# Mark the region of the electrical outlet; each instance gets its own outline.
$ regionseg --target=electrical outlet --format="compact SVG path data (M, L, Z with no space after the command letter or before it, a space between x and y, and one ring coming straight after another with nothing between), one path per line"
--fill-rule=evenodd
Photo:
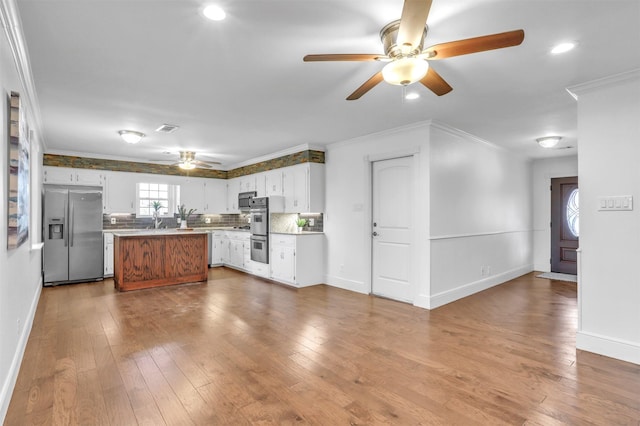
M179 217L176 218L177 224L181 224L181 218Z
M315 220L312 218L310 218L309 221L309 226L314 226Z
M207 217L206 219L205 217L205 222L206 224L210 224L211 222L211 218Z
M110 221L110 223L113 225L117 223L115 222L117 222L115 217L112 217Z

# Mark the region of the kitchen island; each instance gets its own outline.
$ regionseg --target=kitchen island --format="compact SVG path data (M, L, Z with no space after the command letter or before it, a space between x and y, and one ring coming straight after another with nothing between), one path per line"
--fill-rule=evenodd
M143 231L114 232L114 279L115 287L121 291L133 290L187 283L207 281L208 275L208 237L206 232L196 231L161 230L147 230Z

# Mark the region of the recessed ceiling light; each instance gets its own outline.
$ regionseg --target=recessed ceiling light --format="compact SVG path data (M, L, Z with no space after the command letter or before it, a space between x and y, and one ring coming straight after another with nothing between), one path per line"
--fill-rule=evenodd
M218 21L225 19L226 15L226 14L223 9L216 5L210 5L206 7L205 7L203 11L203 15L207 18L211 20Z
M572 42L563 42L553 47L551 51L552 54L558 54L567 52L573 49L576 45L576 43Z
M416 92L410 92L406 94L405 97L406 100L414 100L419 98L421 96Z

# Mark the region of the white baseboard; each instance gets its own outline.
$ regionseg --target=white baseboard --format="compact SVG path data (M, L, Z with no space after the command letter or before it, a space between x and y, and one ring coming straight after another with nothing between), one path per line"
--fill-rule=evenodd
M626 341L583 331L579 331L576 335L576 348L628 362L640 365L640 344L634 342Z
M356 292L364 294L369 294L370 292L366 286L364 282L346 279L335 276L329 275L325 275L325 280L324 280L326 284L334 287Z
M430 302L431 304L431 300L429 296L425 294L421 294L416 297L413 303L414 306L429 310L430 308L431 310Z
M21 334L16 349L7 377L0 393L0 424L3 424L6 416L23 358L32 327L38 303L43 285L42 276L38 284L36 292L34 296Z
M472 282L450 290L431 296L426 304L427 309L433 309L455 301L479 292L508 281L533 271L532 264L528 264L521 267L495 275L486 278L478 281Z
M550 265L548 264L545 265L541 264L534 264L533 269L535 271L544 272L551 272L550 269Z

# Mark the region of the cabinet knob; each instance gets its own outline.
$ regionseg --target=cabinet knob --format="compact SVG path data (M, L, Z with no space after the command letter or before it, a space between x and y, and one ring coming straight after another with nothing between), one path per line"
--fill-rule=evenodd
M373 232L372 234L374 237L379 235L378 234L377 232Z

